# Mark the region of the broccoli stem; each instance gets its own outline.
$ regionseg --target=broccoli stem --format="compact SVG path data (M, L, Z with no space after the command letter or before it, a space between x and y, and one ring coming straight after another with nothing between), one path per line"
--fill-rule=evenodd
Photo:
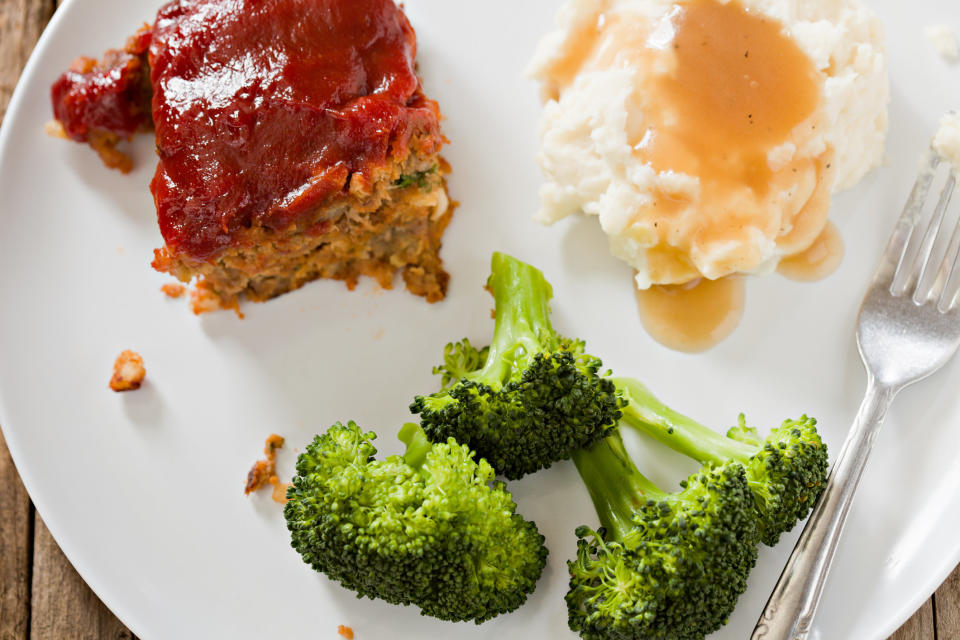
M673 410L663 404L641 382L628 378L613 378L614 384L623 394L628 403L623 410L623 422L675 450L696 460L702 464L710 463L722 464L729 460L745 463L757 452L757 448L724 436Z
M657 500L667 497L665 493L640 473L625 450L620 433L615 430L605 439L588 449L577 450L572 457L579 473L587 488L599 517L600 523L607 531L605 538L622 541L628 538L628 533L636 528L633 516L637 509L651 499Z
M415 423L405 423L401 428L397 435L398 439L406 445L406 450L403 456L404 461L410 466L415 469L420 470L433 446L420 426Z
M539 352L542 348L540 336L543 331L552 334L549 304L552 294L552 288L539 270L506 254L495 252L492 257L491 272L487 285L495 298L495 328L487 359L483 368L467 377L475 381L483 382L497 388L510 376L512 368L525 359L517 357L516 350L521 347L529 355Z

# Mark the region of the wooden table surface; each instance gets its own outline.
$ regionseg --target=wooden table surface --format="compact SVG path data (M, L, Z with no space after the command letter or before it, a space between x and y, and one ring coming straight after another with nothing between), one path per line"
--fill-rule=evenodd
M104 639L129 640L135 637L90 590L62 553L33 506L19 478L0 433L0 640L97 640ZM60 0L0 0L0 127L8 103L21 71L40 34L59 4ZM952 640L960 637L960 566L936 592L890 640ZM78 53L95 54L100 52L92 50ZM124 33L119 35L117 43L122 43Z

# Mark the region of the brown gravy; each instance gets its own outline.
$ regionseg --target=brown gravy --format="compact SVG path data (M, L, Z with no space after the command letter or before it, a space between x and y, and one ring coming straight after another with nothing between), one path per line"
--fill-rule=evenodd
M687 221L669 216L682 198L660 190L641 216L659 218L660 243L670 243L679 231L685 246L739 245L743 248L715 262L714 268L727 273L755 269L764 259L751 238L751 230L760 230L770 238L778 233L779 218L770 214L773 198L782 191L796 192L799 184L812 185L825 180L817 163L800 153L783 166L772 167L769 158L772 150L795 137L801 126L810 128L804 136L815 133L821 96L818 71L777 21L747 10L735 0L725 4L712 0L694 0L676 5L647 38L639 58L653 68L643 92L636 92L634 114L643 114L641 118L628 117L628 136L636 157L660 173L670 171L699 177L696 231ZM649 273L654 282L679 282L677 269ZM659 65L667 65L668 72L656 70Z
M844 245L842 237L833 222L827 222L817 239L805 250L785 258L778 264L777 272L791 280L807 282L823 279L831 274L839 267L844 255Z
M647 252L648 272L653 282L681 282L700 274L686 257L691 243L705 240L749 246L744 236L751 228L762 229L768 237L775 237L780 251L792 255L781 262L780 273L796 280L822 279L836 268L843 256L842 241L832 224L824 226L829 207L833 153L829 148L816 158L799 154L782 166L771 167L770 152L783 143L816 133L821 96L819 72L778 21L746 8L736 0L686 0L675 4L660 21L650 24L611 12L609 0L600 0L595 14L572 30L564 56L554 63L545 97L557 97L583 70L606 69L628 64L644 70L645 84L636 91L627 123L628 140L636 157L659 172L672 171L699 177L696 229L692 230L681 219L690 202L686 195L658 191L638 215L657 219L658 247ZM746 285L742 275L714 279L698 278L684 284L654 286L636 293L641 322L654 339L678 351L699 352L715 346L734 330L742 317ZM757 268L765 256L740 250L717 266L729 273ZM770 197L789 191L797 205L782 222L769 215ZM777 224L791 230L779 238Z
M730 276L716 280L702 279L681 285L655 285L646 290L640 290L636 292L641 322L650 335L660 343L674 350L692 353L706 351L730 335L740 322L745 302L745 284L743 276Z
M818 74L812 62L784 32L781 23L745 9L737 2L722 4L714 0L695 0L678 5L672 15L673 38L662 45L673 49L675 66L671 73L656 74L653 91L667 107L653 111L654 116L635 147L658 170L672 170L700 177L704 202L727 202L732 192L746 185L758 193L769 189L771 174L766 153L789 138L792 130L815 112L820 100Z
M736 2L722 4L713 0L694 0L678 5L672 14L673 36L663 45L673 48L677 67L671 73L657 76L655 91L669 107L651 111L653 117L634 144L637 153L659 171L668 169L700 177L704 210L704 231L713 237L736 236L744 226L753 224L766 213L762 210L753 212L748 207L736 213L725 210L711 211L713 202L722 205L735 201L745 185L758 195L768 192L774 179L767 153L782 141L790 139L792 130L814 113L821 97L816 69L776 21L746 10ZM715 280L700 279L684 285L658 286L636 293L641 319L650 335L666 346L684 352L702 352L714 346L731 334L742 317L746 287L742 277L728 277ZM838 234L824 232L807 250L787 261L781 272L823 277L835 268L843 251L835 252ZM829 182L821 167L807 164L791 171L818 172L815 179L825 187L826 198L815 198L793 224L822 224L829 206Z

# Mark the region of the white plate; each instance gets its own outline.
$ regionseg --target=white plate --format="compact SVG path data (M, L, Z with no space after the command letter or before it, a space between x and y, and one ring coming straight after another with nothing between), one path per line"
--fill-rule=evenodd
M730 424L741 409L756 423L770 425L804 412L816 415L831 446L840 443L859 403L865 380L852 337L860 297L940 113L960 105L960 67L950 67L935 55L921 31L927 23L946 23L960 31L960 5L932 0L875 2L888 30L893 97L887 166L835 201L833 215L849 247L841 270L821 284L797 284L774 276L751 282L744 322L732 337L707 355L681 355L653 343L638 325L627 267L611 258L593 221L575 220L547 229L530 221L537 204L536 90L521 74L537 38L550 26L557 0L488 0L480 5L436 0L407 0L408 13L419 35L421 68L427 90L446 111L452 195L462 203L446 235L443 254L452 279L448 300L433 306L401 290L382 292L366 281L353 293L337 282L318 282L267 304L245 306L245 321L228 312L197 317L158 290L167 279L149 268L153 248L161 243L147 186L155 164L149 136L137 140L133 175L105 170L90 149L44 136L50 82L79 54L98 55L153 17L159 0L74 0L59 10L32 57L11 105L0 140L0 424L29 492L53 534L87 582L136 634L147 639L299 637L333 638L337 624L351 625L360 638L573 638L565 624L566 561L574 551L573 527L596 519L572 465L563 464L511 485L523 513L539 522L552 553L538 591L523 609L480 626L439 623L410 609L359 599L307 568L290 548L280 508L266 495L243 497L244 477L270 431L287 436L280 467L290 474L297 449L334 420L351 418L380 431L382 451L398 451L394 436L413 394L435 387L430 371L445 341L467 336L479 344L491 335L490 298L481 290L492 249L508 251L541 267L555 286L555 323L561 331L587 339L590 350L619 372L644 378L667 402L717 427ZM960 400L957 362L897 400L863 481L816 625L818 636L829 640L885 638L913 612L960 560ZM735 616L715 638L746 638L797 536L791 534L774 550L764 549ZM128 347L144 355L149 381L136 393L113 394L106 387L113 358ZM671 487L691 467L676 456L648 446L637 461L656 481Z

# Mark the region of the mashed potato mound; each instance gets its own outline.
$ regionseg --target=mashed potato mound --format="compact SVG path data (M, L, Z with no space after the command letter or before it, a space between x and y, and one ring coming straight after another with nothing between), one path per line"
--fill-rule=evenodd
M557 15L558 28L543 38L531 64L530 74L540 81L545 103L542 116L540 164L545 177L538 220L549 224L576 212L597 215L614 254L635 268L637 287L688 282L703 277L714 279L739 272L760 273L774 269L781 258L802 252L814 243L825 226L831 192L851 186L882 160L889 96L882 29L877 17L855 0L567 0Z

